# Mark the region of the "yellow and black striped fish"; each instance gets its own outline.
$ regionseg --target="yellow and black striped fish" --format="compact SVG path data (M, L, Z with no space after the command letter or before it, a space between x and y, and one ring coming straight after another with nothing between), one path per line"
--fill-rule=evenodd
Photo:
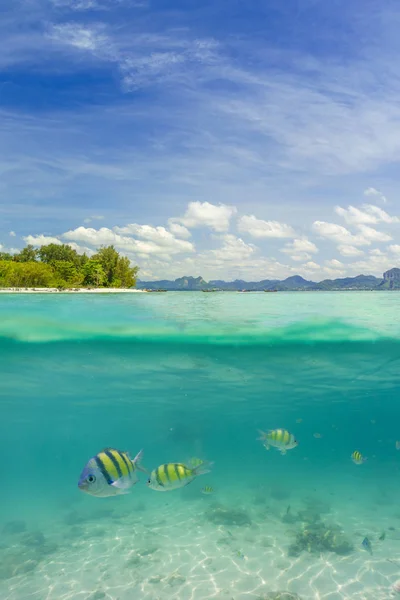
M181 463L170 463L162 465L153 470L147 483L150 488L157 491L171 491L185 486L192 482L198 475L209 473L212 463L203 461L200 465L194 468L191 468Z
M293 434L286 430L282 429L276 429L274 430L270 430L266 432L259 430L260 438L258 438L263 444L266 449L269 450L271 446L277 448L282 454L286 454L286 451L295 448L298 444Z
M352 461L356 464L359 465L363 464L367 459L363 457L361 453L358 451L354 451L351 456Z
M128 493L128 491L138 480L136 471L139 469L147 473L145 469L140 466L140 462L144 451L140 451L133 461L127 452L118 450L113 448L106 448L89 460L82 472L77 486L84 492L97 497L106 497Z
M214 493L214 491L213 487L209 486L205 486L201 489L201 493L205 495L210 495Z

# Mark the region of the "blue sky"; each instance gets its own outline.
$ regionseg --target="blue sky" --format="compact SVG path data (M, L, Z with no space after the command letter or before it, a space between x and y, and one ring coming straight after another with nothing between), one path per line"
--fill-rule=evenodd
M363 273L377 274L400 263L400 209L398 195L400 176L400 3L365 0L265 0L248 3L231 1L73 0L0 0L0 30L3 48L0 57L0 244L4 250L20 248L26 243L68 242L80 251L92 252L99 245L112 243L141 267L141 278L175 277L190 274L208 279L223 278L266 279L298 274L314 280Z

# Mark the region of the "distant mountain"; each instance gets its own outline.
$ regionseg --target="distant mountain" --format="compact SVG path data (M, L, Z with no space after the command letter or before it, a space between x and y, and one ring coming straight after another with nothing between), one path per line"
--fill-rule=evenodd
M377 289L382 282L382 279L377 278L371 275L359 275L355 277L340 278L333 280L324 280L318 284L318 289L325 290L334 290L338 289L347 290L351 289L354 290L370 290Z
M383 273L383 280L380 284L380 289L400 289L400 268L393 268Z
M383 274L383 279L370 275L359 275L355 277L350 277L331 280L325 280L318 283L309 281L298 275L292 276L282 280L264 280L257 282L249 282L242 280L227 282L223 280L211 280L207 282L201 277L195 277L187 276L179 278L173 281L169 280L149 281L138 281L136 286L140 289L156 290L161 289L175 291L193 291L210 290L239 291L243 290L254 291L274 290L279 291L296 291L365 290L400 289L400 269L394 268Z
M139 280L136 286L139 289L161 289L183 291L197 291L208 288L209 284L201 277L196 278L189 276L185 276L172 281L168 280L164 280L144 282Z

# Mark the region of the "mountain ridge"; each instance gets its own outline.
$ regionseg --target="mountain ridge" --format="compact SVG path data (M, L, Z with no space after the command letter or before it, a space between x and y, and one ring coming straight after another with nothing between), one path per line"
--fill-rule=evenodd
M137 289L155 290L160 289L175 291L200 291L204 290L227 291L309 291L350 290L371 290L400 289L400 268L393 268L383 273L382 278L361 274L354 277L349 277L323 280L319 282L309 281L298 275L291 276L283 280L267 279L256 282L247 281L238 279L233 281L215 280L206 281L201 277L185 276L172 280L145 281L137 280Z

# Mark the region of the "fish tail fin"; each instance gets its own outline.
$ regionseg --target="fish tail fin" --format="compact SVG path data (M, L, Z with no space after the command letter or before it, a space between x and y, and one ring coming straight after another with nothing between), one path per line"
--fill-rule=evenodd
M267 438L267 433L263 431L258 429L259 430L257 430L260 436L260 437L257 438L258 441L265 441Z
M200 475L204 474L209 473L214 463L209 461L204 461L204 462L193 469L192 470L194 475Z
M149 475L149 471L144 467L141 464L141 462L143 458L143 448L135 457L132 462L134 464L135 468L142 472L143 472L148 475Z

